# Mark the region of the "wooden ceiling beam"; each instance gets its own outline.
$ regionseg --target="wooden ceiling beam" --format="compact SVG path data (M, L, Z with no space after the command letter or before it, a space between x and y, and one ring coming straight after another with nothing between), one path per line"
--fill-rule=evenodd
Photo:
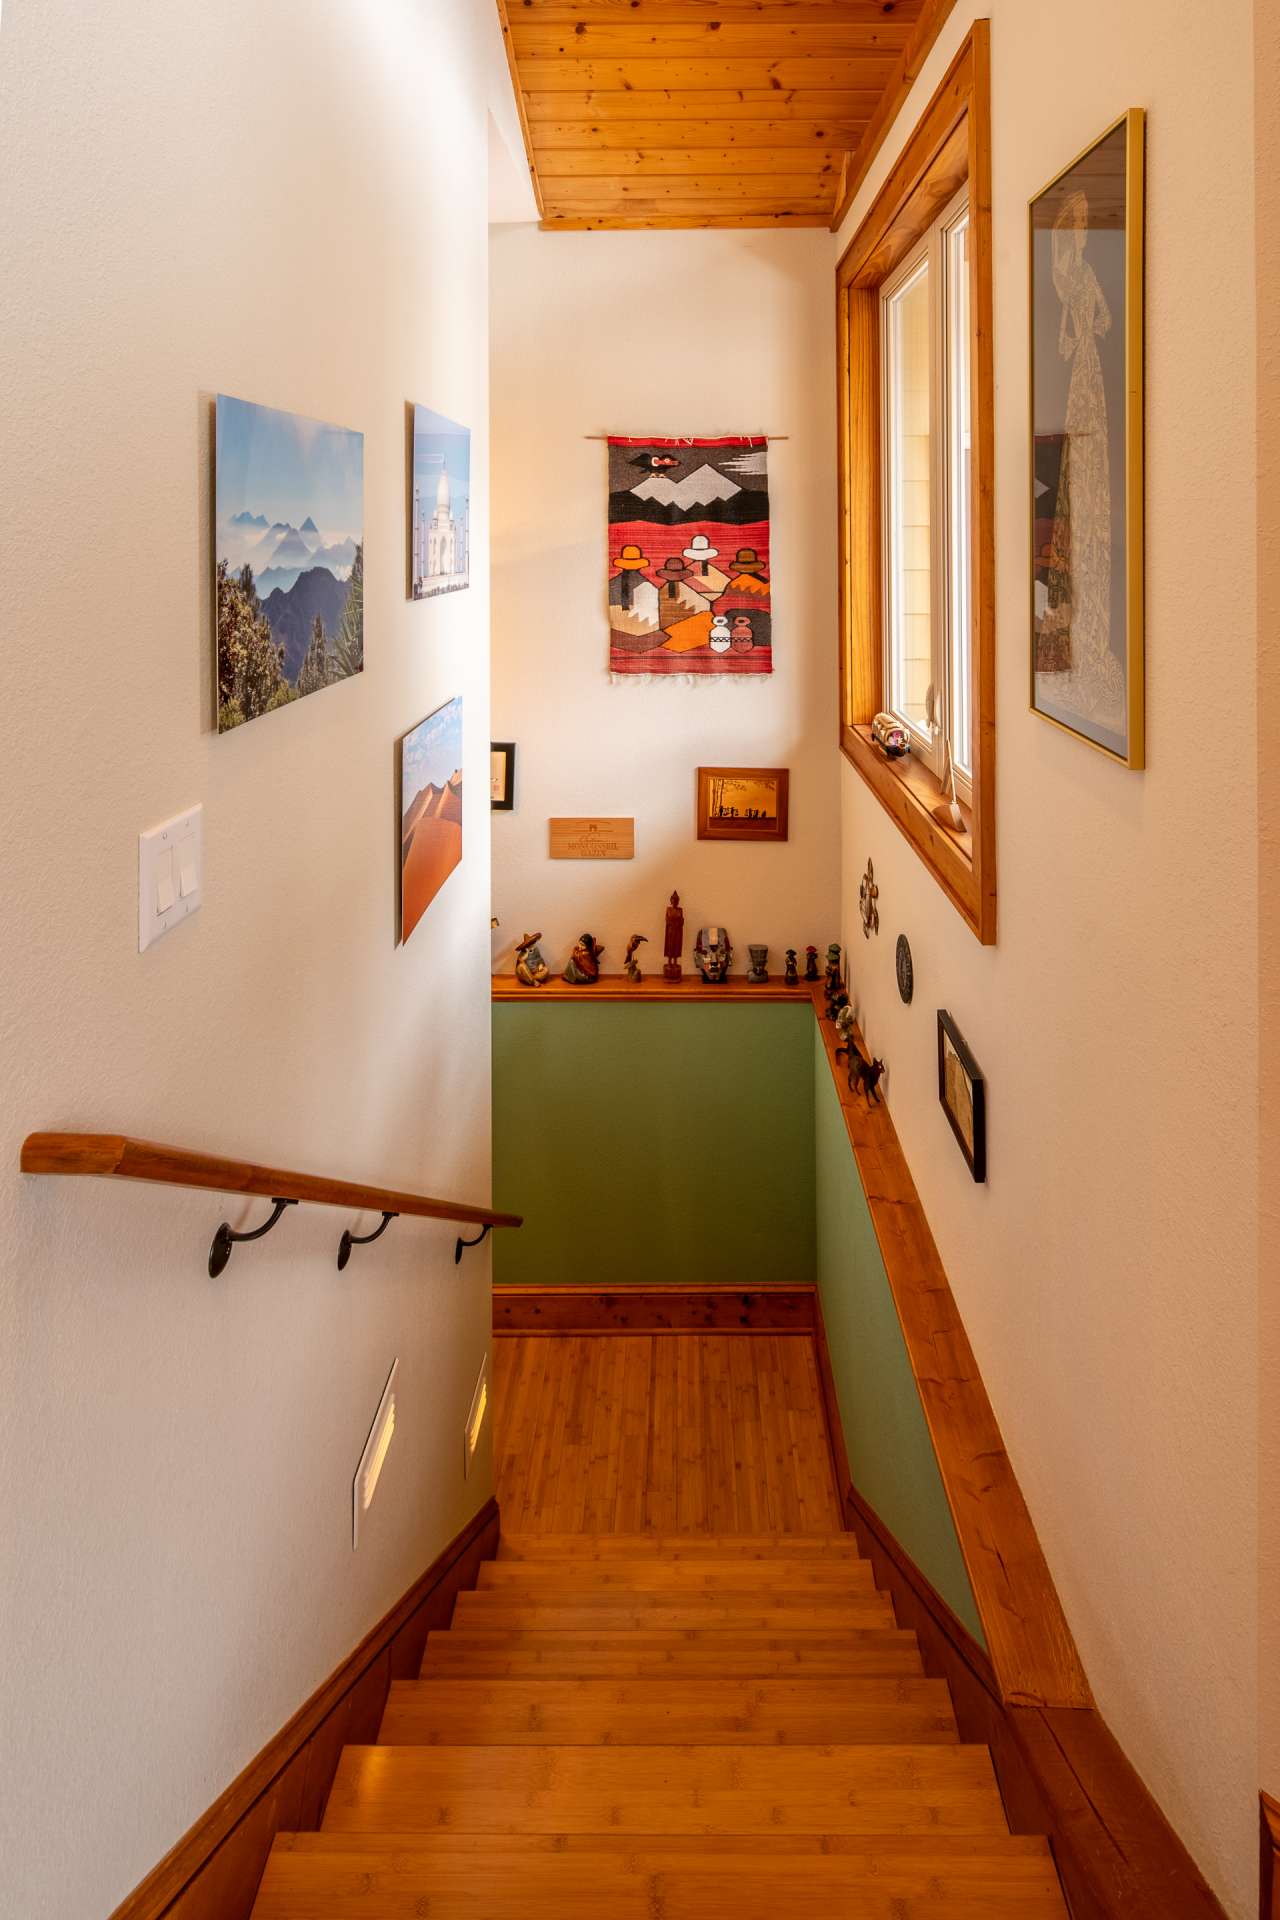
M558 231L655 230L797 228L828 228L829 213L755 212L711 215L700 210L691 214L638 215L631 211L624 215L572 215L548 214L541 223L545 230Z
M708 10L715 19L728 23L761 23L776 27L794 24L826 26L914 22L922 10L923 0L715 0L714 7L699 9L688 0L508 0L513 20L530 25L568 26L583 25L682 25L698 18L700 12Z

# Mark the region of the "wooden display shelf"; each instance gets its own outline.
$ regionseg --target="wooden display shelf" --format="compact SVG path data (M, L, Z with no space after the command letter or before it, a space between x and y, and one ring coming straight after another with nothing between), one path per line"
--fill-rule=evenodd
M622 974L602 974L598 982L590 986L572 985L556 977L536 989L525 987L512 974L492 976L492 997L495 1002L532 1002L595 1001L680 1004L773 1003L809 1004L811 982L787 987L780 973L762 985L749 985L744 975L737 975L718 985L706 984L695 971L676 982L665 981L660 974L646 975L639 984L632 983Z

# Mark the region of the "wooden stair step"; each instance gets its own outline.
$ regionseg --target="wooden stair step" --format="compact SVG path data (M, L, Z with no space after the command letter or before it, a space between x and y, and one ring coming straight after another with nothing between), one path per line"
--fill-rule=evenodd
M673 1598L658 1594L585 1593L562 1600L555 1598L525 1600L492 1592L464 1591L457 1596L452 1624L460 1630L479 1631L511 1628L589 1631L598 1628L616 1631L656 1628L744 1628L790 1632L895 1625L895 1619L888 1595L872 1592L820 1598L782 1594L709 1594Z
M594 1535L518 1533L503 1533L499 1540L498 1563L513 1560L548 1561L566 1559L584 1562L654 1558L669 1564L683 1559L701 1562L723 1558L738 1560L765 1559L797 1560L806 1565L822 1559L860 1558L858 1543L852 1533L749 1535L686 1533Z
M699 1833L765 1834L788 1830L813 1833L1007 1833L1003 1808L986 1747L936 1744L889 1746L409 1746L347 1746L342 1753L323 1820L324 1831L412 1833L446 1826L456 1832L584 1833L610 1830L636 1834Z
M487 1677L616 1677L671 1676L752 1678L785 1675L923 1675L923 1665L915 1633L891 1627L828 1634L782 1634L749 1631L582 1633L520 1631L465 1633L455 1630L429 1632L421 1670L422 1677L473 1675Z
M949 1690L944 1680L873 1677L847 1681L833 1688L829 1680L470 1680L393 1681L379 1736L379 1745L484 1744L829 1744L957 1742L958 1736Z
M725 1559L718 1561L665 1563L657 1559L596 1562L488 1561L479 1569L478 1590L527 1597L552 1593L663 1593L682 1596L696 1593L805 1594L827 1595L875 1591L875 1576L870 1562L852 1557L809 1565L799 1561L762 1562Z
M863 1920L1066 1920L1066 1910L1046 1842L995 1836L777 1836L754 1841L705 1835L638 1841L630 1835L561 1836L527 1839L501 1835L325 1834L280 1835L272 1851L254 1910L254 1920L446 1920L593 1920L604 1911L614 1920L700 1920L730 1912L739 1920L772 1920L804 1901L812 1911L854 1915Z

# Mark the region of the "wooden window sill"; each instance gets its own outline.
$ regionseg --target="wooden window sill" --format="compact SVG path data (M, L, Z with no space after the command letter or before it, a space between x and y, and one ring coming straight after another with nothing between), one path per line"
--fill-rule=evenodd
M983 926L980 891L975 867L971 812L961 804L966 826L962 832L935 818L932 811L944 797L939 782L912 754L892 760L873 744L869 726L843 726L840 740L843 752L912 845L979 939L990 940Z

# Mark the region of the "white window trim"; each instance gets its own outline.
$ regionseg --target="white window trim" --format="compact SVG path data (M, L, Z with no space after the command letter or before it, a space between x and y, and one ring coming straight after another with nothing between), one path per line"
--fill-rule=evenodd
M947 244L951 231L970 208L967 182L880 288L881 390L882 668L885 706L907 728L915 757L941 782L945 775L951 724L949 605L951 592L949 436L951 413L947 361ZM890 310L894 296L912 277L926 257L929 267L931 356L930 451L930 603L931 645L937 718L932 735L892 707L890 697L894 682L893 569L893 497L891 487ZM971 780L956 766L956 791L963 804L972 804Z

